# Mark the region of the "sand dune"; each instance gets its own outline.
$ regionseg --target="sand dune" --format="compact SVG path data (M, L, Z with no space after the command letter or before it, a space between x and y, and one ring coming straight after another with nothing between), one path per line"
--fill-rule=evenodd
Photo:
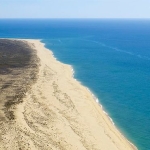
M103 111L101 107L96 102L91 94L88 90L72 77L72 70L71 66L61 63L54 58L51 51L47 50L44 46L45 45L38 40L22 40L27 41L31 48L37 50L37 55L40 60L39 71L36 82L28 89L23 98L22 103L15 105L14 112L15 119L11 120L7 119L0 122L0 149L13 150L82 150L132 150L137 149L132 145L128 141L116 128L112 123L108 117Z

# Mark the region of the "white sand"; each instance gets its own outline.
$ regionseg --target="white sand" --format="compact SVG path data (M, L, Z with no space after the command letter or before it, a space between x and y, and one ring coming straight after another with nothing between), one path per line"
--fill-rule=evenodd
M16 113L17 117L15 123L9 123L9 127L5 124L0 125L7 131L7 134L3 135L0 144L0 149L16 150L20 148L23 150L31 149L32 150L36 149L37 150L135 150L136 148L128 142L128 141L116 128L112 123L108 117L103 111L101 107L96 102L91 94L88 90L72 77L72 71L71 66L61 63L54 58L51 51L47 50L44 46L44 44L37 40L27 40L37 51L38 56L40 59L40 67L39 76L37 82L32 86L31 90L27 93L24 99L24 103L18 105Z

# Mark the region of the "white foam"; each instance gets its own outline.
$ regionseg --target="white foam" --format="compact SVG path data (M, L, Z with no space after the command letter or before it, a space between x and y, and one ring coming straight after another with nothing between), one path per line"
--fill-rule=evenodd
M108 116L113 125L115 125L111 117Z
M75 74L73 67L74 66L71 66L72 76L74 79L74 72ZM76 79L75 78L75 80L76 80Z
M107 115L107 116L113 125L115 125L115 123L114 123L112 118L108 115L108 113L104 111L102 106L99 102L99 99L88 89L90 88L86 88L91 94L95 101L98 103L102 110L105 115Z
M87 86L86 88L89 93L91 93L91 94L93 98L99 105L103 111L104 114L108 116L108 117L112 123L114 126L115 124L112 119L113 118L110 118L108 114L104 111L102 106L99 102L99 100L91 91ZM75 80L76 81L78 81L81 85L82 83L81 82L74 78L75 71L74 70L72 65L69 66L71 66L72 76ZM52 51L52 55L57 61L57 59L54 55Z
M96 99L96 102L99 103L98 99Z
M108 116L110 115L106 114L108 113L103 110L103 106L99 103L99 99L89 90L90 89L86 87L86 88L88 91L89 92L90 92L95 101L98 103L102 110L105 115L107 115L112 124L115 126L115 123L114 123L112 118ZM107 47L113 49L117 51L119 51L127 53L131 55L135 55L130 52L121 50L117 48L110 47L104 44L99 42L93 41L94 42L100 44L105 47ZM74 77L74 74L75 72L72 66L71 65L72 76ZM131 145L134 145L132 146L136 148L134 149L137 149L138 150L135 145L133 144L129 141L127 140ZM52 51L50 52L52 52L52 56L57 60L57 59L54 55ZM74 81L75 80L82 84L81 82L74 78ZM150 58L149 58L145 56L145 59L146 57L149 61L150 59ZM121 132L119 132L123 135L121 136L124 136ZM141 57L139 54L138 57Z

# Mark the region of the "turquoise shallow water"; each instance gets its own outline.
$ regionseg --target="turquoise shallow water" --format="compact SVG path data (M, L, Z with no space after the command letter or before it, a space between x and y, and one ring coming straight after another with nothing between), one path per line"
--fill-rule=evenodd
M4 19L0 21L0 37L15 38L28 38L41 39L45 43L47 48L51 49L57 59L65 63L72 65L75 71L74 75L79 81L90 89L99 100L105 110L113 120L115 124L122 133L141 150L150 150L150 20L88 20L80 19L72 20L74 19L67 20L55 19L43 20L45 19L33 20L28 19L22 20L4 20Z

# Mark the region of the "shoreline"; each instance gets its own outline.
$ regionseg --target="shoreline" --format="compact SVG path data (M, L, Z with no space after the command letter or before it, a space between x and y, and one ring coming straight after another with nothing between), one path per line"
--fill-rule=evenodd
M39 69L38 78L36 82L26 94L26 98L23 98L23 103L18 105L16 111L16 120L12 126L19 129L20 133L24 139L28 139L27 141L23 140L25 144L30 143L27 148L36 149L42 146L42 149L47 149L52 148L52 149L75 150L92 150L90 149L96 150L100 149L107 150L136 150L137 148L125 138L123 134L119 131L108 114L104 111L102 106L97 99L90 90L77 80L74 77L74 71L72 66L67 64L62 63L54 57L53 52L46 48L44 43L41 42L41 40L23 39L13 39L20 41L26 41L31 47L37 51L37 55L40 60L40 65ZM24 135L25 133L29 136ZM10 148L13 146L11 144Z
M85 86L85 87L89 92L92 96L93 98L96 102L96 104L97 102L100 108L101 108L103 112L108 118L112 124L113 125L116 127L114 121L113 123L113 119L108 115L108 113L103 110L103 107L99 102L98 98L91 92L89 88ZM76 80L78 83L79 81L79 85L80 84L83 86L81 82L74 78L74 72L75 72L72 66L70 64L72 73L72 78ZM61 64L63 62L61 62L54 56L53 52L49 49L45 47L45 42L44 44L40 39L39 42L43 43L44 47L48 50L51 51L52 55L54 58L54 60L55 58L57 62L58 60ZM132 145L135 150L137 150L136 146L129 141L127 140L129 143L130 144ZM125 138L126 138L122 133L120 134ZM120 132L118 129L117 130ZM67 63L66 65L68 65Z
M129 143L130 144L133 146L134 150L138 150L136 146L127 139L120 131L115 124L113 120L108 114L104 109L103 111L103 106L99 101L99 100L91 91L88 87L83 84L75 78L74 77L74 72L75 72L72 66L71 65L72 69L72 72L73 76L72 77L78 82L80 83L79 84L83 85L85 87L86 87L86 88L89 92L89 94L90 92L92 96L96 103L98 103L99 107L101 108L103 112L106 116L107 118L108 116L108 118L112 124L112 125L116 127L116 128L121 134ZM56 59L57 61L57 58Z
M89 92L89 94L90 92L93 98L96 102L96 104L97 102L100 108L101 108L103 112L106 116L107 118L108 116L108 118L112 124L112 125L116 127L116 128L121 134L129 143L130 144L132 145L134 150L138 150L136 146L127 139L120 131L115 124L113 120L108 114L107 112L103 110L103 106L102 105L99 101L99 100L91 91L88 87L83 84L81 83L83 82L78 81L74 76L75 71L74 70L73 66L69 64L67 64L65 65L70 65L71 67L72 74L72 78L76 80L75 81L79 82L79 84L80 84L86 88ZM44 47L52 53L52 55L56 61L59 61L60 63L66 64L64 63L60 61L56 58L51 50L45 47L45 43L43 42L41 41L43 40L39 40L39 42L43 43Z

